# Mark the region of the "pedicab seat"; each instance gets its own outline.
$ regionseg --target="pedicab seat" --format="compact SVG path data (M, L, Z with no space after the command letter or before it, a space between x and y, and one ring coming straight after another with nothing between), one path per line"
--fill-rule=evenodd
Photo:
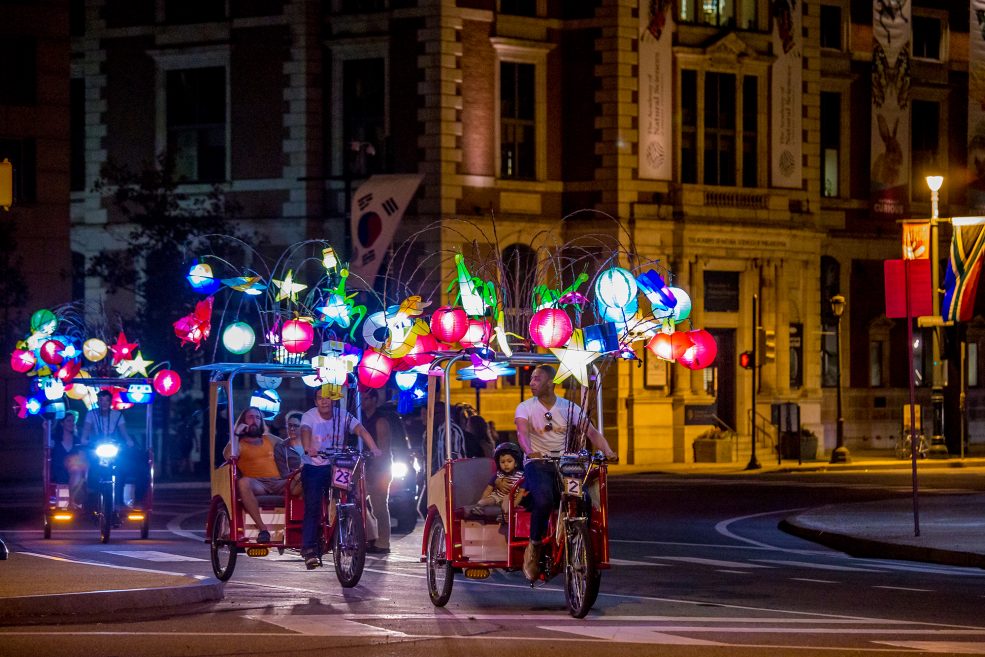
M257 495L256 498L258 503L261 508L276 508L284 506L284 495L280 494L281 495Z
M452 501L454 508L454 516L457 520L466 518L483 522L496 522L501 512L499 508L494 507L480 510L474 509L489 481L495 475L495 464L491 458L481 457L457 460L451 463Z

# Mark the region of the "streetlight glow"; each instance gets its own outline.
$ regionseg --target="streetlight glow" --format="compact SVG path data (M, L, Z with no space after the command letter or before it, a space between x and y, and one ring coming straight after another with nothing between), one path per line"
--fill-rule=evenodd
M943 182L943 176L927 176L926 181L928 186L932 192L938 192L942 186Z

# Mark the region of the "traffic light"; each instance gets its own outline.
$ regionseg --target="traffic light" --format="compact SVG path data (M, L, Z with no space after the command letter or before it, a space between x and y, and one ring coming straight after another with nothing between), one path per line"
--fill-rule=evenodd
M757 365L761 366L776 360L776 343L775 330L759 327L757 330L757 341L756 345Z
M744 369L752 369L754 366L754 355L753 351L744 351L739 354L739 365Z
M6 157L0 164L0 207L8 211L13 204L13 166Z

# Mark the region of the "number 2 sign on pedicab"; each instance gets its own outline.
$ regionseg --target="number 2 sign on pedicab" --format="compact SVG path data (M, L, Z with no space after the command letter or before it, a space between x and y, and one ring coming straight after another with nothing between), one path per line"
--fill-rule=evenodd
M491 514L475 507L497 467L492 458L464 458L451 425L452 379L495 385L499 378L515 376L517 366L549 364L556 368L555 380L586 412L570 423L563 450L536 456L554 467L559 501L549 520L535 584L562 575L569 613L580 618L589 612L598 594L602 570L610 568L605 457L586 450L585 436L602 427L604 373L613 362L636 359L636 347L642 344L657 357L697 370L713 362L717 346L707 331L690 327L690 299L658 262L644 262L610 235L578 237L563 244L547 235L523 235L523 248L501 248L495 235L492 249L440 249L451 231L448 221L422 230L391 251L380 292L357 280L370 310L345 289L349 272L328 243L307 242L291 246L269 272L232 267L228 261L200 257L188 279L206 295L197 309L174 324L179 337L198 346L212 330L210 319L217 292L226 295L219 331L228 353L242 355L258 347L266 354L253 362L218 362L202 368L211 372L213 495L207 527L214 571L221 580L230 578L238 555L265 556L271 550L300 549L303 506L288 484L282 493L260 499L259 522L245 513L237 486L236 408L260 406L272 417L299 395L296 389L277 388L290 380L323 389L359 415L359 390L397 384L404 411L427 402L426 466L428 470L422 554L429 596L437 607L448 603L456 575L479 581L495 570L520 571L530 536L530 511L517 501L523 478L514 483L504 507ZM321 551L331 550L342 585L355 586L363 569L368 510L355 451L334 462L333 486L320 507L319 538ZM462 222L463 246L490 238ZM232 379L252 375L255 384L237 392ZM448 302L427 314L433 302L443 298ZM227 441L231 446L229 459L219 455Z
M18 342L9 359L12 369L31 378L28 395L14 395L15 410L21 420L40 415L44 420L43 480L44 500L42 512L44 539L50 539L53 526L63 526L89 518L99 527L101 542L107 543L114 528L137 526L142 540L148 538L153 502L153 422L152 405L155 395L172 396L181 386L180 376L164 364L146 360L137 342L129 340L124 331L93 330L85 324L85 309L74 303L52 309L42 309L32 313L28 335ZM145 407L144 432L147 448L140 448L135 426L128 429L122 413L137 405ZM82 410L86 418L80 434L76 423ZM115 332L115 339L105 339Z

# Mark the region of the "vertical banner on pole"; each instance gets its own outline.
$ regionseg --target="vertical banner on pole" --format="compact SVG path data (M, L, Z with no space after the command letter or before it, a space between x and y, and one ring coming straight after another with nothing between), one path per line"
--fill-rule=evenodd
M897 220L909 214L911 150L911 120L910 95L911 73L911 2L887 2L883 0L873 0L872 110L871 160L871 197L873 218Z
M358 187L353 197L351 208L351 232L353 244L353 253L350 265L350 273L356 275L349 283L354 286L361 280L371 287L406 209L423 179L423 174L394 174L390 175L374 175Z
M801 189L802 185L802 65L802 3L795 0L778 0L770 3L773 22L773 49L776 59L771 68L771 179L774 187Z
M970 0L969 58L968 129L968 167L971 177L968 185L967 200L969 207L977 214L985 212L985 0Z
M639 100L638 131L638 175L640 179L667 180L672 179L672 119L673 91L672 44L674 25L670 0L640 0L639 17L640 24L638 96Z

